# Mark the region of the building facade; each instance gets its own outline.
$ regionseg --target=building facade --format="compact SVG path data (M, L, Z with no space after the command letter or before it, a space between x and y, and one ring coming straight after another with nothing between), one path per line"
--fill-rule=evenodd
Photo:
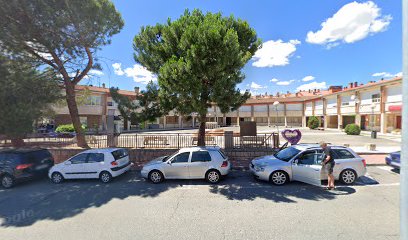
M347 124L356 123L364 130L374 130L384 133L392 133L399 134L401 128L402 92L402 77L388 80L382 80L365 84L351 83L346 87L338 86L332 86L327 90L320 90L316 89L294 93L279 94L275 96L254 96L235 111L223 114L217 106L213 106L208 109L207 121L216 123L220 126L237 126L243 121L254 121L260 126L306 127L309 117L316 116L321 118L321 128L343 129ZM83 105L78 106L81 122L91 128L97 128L102 131L106 130L106 117L113 114L123 130L130 130L130 123L120 120L120 115L116 104L110 96L109 88L102 87L86 86L77 86L78 95L86 88L90 93ZM181 116L172 110L168 115L157 119L154 123L161 128L191 128L198 127L197 115ZM68 107L56 108L55 125L71 123ZM139 92L139 88L135 88L135 91L127 91L121 90L118 92L134 100Z

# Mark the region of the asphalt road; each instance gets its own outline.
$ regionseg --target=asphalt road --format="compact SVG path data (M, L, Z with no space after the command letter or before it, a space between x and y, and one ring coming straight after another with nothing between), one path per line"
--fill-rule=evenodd
M388 167L374 166L367 169L371 178L365 178L353 186L339 186L335 191L329 191L305 184L294 182L282 187L278 187L254 180L248 172L234 171L231 176L217 185L209 185L203 181L168 181L158 185L153 185L140 178L138 172L130 172L105 185L93 180L67 181L60 185L53 185L46 179L26 184L21 184L10 190L0 190L0 239L62 239L234 239L382 239L399 239L399 174L391 171Z

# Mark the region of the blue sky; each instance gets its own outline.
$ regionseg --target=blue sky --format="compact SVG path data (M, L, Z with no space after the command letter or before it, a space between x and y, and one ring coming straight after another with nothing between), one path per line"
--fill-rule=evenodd
M133 60L132 40L142 26L164 23L168 18L177 19L187 8L191 10L197 8L205 12L221 12L225 15L233 14L235 17L247 20L263 41L263 48L256 53L255 58L248 62L243 70L246 76L244 82L239 85L239 89L250 89L252 93L273 93L320 87L325 88L331 85L345 85L349 82L366 82L383 78L390 78L400 73L402 68L401 1L397 0L367 1L343 1L311 0L307 1L291 0L267 1L204 1L192 0L174 1L170 0L164 1L153 0L145 1L137 1L115 0L115 5L125 21L125 25L121 32L113 37L112 44L104 47L98 53L103 69L103 73L95 71L92 77L86 81L95 85L103 84L131 90L136 86L143 88L145 81L156 78Z

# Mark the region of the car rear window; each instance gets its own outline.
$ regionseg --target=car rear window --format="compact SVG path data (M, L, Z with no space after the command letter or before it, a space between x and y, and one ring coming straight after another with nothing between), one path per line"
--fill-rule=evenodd
M220 150L218 151L224 160L225 159L227 158L225 154L224 155L223 151Z
M128 156L128 151L125 149L118 149L120 150L116 150L112 152L112 154L115 160L117 160Z
M355 156L349 151L345 149L332 149L334 159L346 159L355 158Z
M52 156L48 150L40 150L38 151L30 152L25 154L25 159L27 159L29 161L40 161L46 159L53 157Z

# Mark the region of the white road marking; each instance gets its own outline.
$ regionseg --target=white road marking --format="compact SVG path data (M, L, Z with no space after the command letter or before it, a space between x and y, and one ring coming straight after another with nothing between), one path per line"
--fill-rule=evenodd
M389 166L377 166L378 169L381 169L387 171L392 172L393 168Z

